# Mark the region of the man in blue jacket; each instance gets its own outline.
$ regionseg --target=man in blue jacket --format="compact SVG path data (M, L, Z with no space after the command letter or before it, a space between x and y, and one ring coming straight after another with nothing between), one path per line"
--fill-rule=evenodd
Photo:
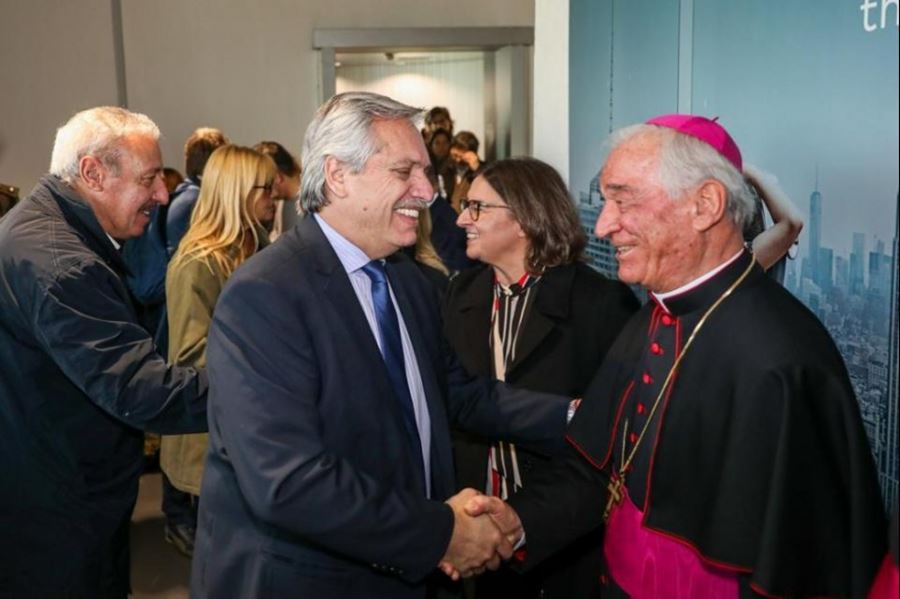
M187 140L184 147L185 163L185 180L173 191L171 203L168 208L165 224L165 236L169 258L174 255L179 243L189 227L191 216L199 195L203 170L211 154L219 147L229 142L219 129L207 127L202 127L195 130Z
M123 598L129 593L128 527L142 468L143 431L182 433L206 431L206 376L192 368L168 368L139 320L124 280L126 268L119 251L123 240L141 235L156 208L167 202L156 125L145 116L112 106L78 112L57 133L49 174L0 223L0 596Z

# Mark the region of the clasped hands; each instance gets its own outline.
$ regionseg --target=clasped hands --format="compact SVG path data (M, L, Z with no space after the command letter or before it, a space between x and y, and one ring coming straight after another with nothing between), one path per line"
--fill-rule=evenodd
M507 504L498 498L484 495L469 487L446 501L454 512L454 524L453 533L445 555L439 564L439 568L454 580L480 574L487 569L496 570L500 565L502 560L506 560L513 556L514 547L523 535L522 524L516 512Z

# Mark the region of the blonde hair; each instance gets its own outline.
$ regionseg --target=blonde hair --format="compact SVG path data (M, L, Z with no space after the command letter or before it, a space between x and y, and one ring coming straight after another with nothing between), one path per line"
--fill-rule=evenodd
M275 163L270 158L250 148L228 144L217 148L210 157L205 169L200 193L192 214L189 229L179 244L170 267L175 267L190 260L212 260L220 270L227 277L245 260L256 251L259 245L258 230L262 226L254 215L253 204L264 190L258 188L273 184L276 173Z
M418 222L417 239L415 247L415 260L433 268L441 272L445 275L449 275L449 271L437 253L431 241L432 223L429 209L420 210Z

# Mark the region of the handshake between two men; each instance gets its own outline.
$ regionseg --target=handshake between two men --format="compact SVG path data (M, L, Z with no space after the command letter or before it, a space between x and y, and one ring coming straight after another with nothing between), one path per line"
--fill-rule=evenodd
M498 569L502 561L510 559L513 555L516 544L520 541L524 534L521 521L515 511L507 504L499 498L485 495L468 487L446 501L454 512L454 524L452 536L445 555L439 564L439 568L454 580L481 574L487 569L492 570Z

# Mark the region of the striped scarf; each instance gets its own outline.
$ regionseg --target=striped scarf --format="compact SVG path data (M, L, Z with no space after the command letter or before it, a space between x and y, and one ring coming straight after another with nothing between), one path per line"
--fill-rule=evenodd
M540 275L531 275L526 273L515 283L507 287L501 284L495 274L493 288L493 299L491 315L491 326L489 342L493 363L493 372L496 379L505 381L508 368L515 360L519 337L535 294L533 289L541 279ZM491 446L488 458L488 469L487 494L499 497L504 500L522 488L522 484L515 444L501 441ZM512 483L512 493L508 486Z

